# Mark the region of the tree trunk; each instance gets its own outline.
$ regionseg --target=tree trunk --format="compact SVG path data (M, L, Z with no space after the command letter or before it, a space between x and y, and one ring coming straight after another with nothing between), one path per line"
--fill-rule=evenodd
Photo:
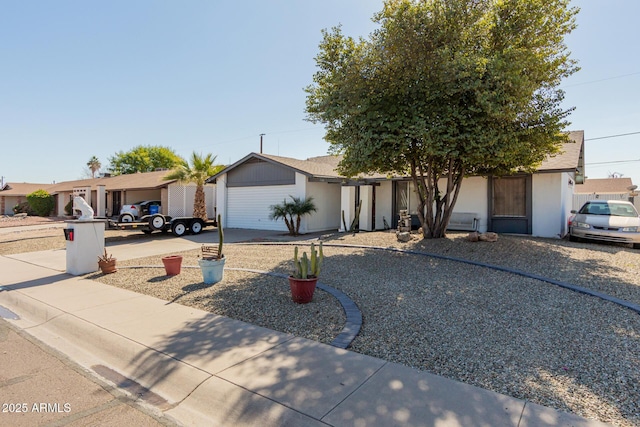
M206 208L206 203L205 199L204 186L200 184L197 184L194 200L193 216L201 219L206 222L208 219Z
M439 165L429 164L426 168L426 173L421 164L411 161L411 176L420 201L417 212L422 229L423 238L446 238L446 230L461 187L462 177L462 165L450 159L445 169L447 181L446 191L442 194L438 185L439 181L443 174L436 172Z

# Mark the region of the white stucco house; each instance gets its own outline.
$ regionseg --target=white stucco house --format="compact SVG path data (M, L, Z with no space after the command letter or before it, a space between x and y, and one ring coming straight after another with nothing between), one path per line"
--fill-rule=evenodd
M405 209L412 213L414 227L418 226L416 211L418 200L411 181L406 177L372 176L349 180L339 175L335 169L340 159L334 156L324 156L301 160L267 154L251 153L207 180L216 184L217 213L222 214L224 227L288 231L283 221L269 220L270 207L289 197L313 197L318 211L302 219L301 233L342 229L342 211L348 227L354 217L358 201L363 201L359 221L360 230L378 230L397 225L399 211ZM563 237L567 232L567 221L572 207L575 184L584 181L584 131L570 132L570 142L564 145L560 154L547 158L534 174L522 174L505 177L479 176L464 178L454 213L473 214L478 231L525 234L543 237Z

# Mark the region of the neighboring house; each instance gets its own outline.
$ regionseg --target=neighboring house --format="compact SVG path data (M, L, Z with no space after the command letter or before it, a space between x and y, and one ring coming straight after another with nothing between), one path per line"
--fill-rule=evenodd
M405 209L412 213L414 227L418 224L416 213L418 202L411 180L406 177L389 177L380 175L349 179L342 177L335 171L339 158L332 155L301 160L265 154L251 153L208 180L217 184L217 210L223 217L223 225L232 228L244 228L287 231L284 221L269 220L270 206L281 202L290 196L314 198L318 211L302 219L301 228L302 233L343 229L342 212L348 228L355 214L358 201L363 201L358 224L361 230L372 230L396 227L400 211ZM570 132L570 142L564 145L560 154L546 159L534 174L523 174L506 177L469 177L464 179L454 212L473 214L477 219L478 230L523 234L546 237L561 237L567 233L567 219L570 214L575 182L582 182L584 174L584 132Z
M55 197L54 215L65 216L64 206L77 195L82 196L93 208L96 216L102 217L118 215L122 206L145 200L162 200L161 213L172 216L191 216L193 212L193 204L196 184L185 185L179 184L174 180L166 181L162 178L167 175L168 170L143 173L127 174L63 182L55 184L49 184L43 188ZM6 204L11 202L11 209L20 196L26 201L25 195L44 186L37 184L6 184L12 188L0 192L0 204L4 200ZM208 184L205 188L205 193L208 216L215 217L215 186Z
M603 200L617 200L634 201L636 193L631 178L615 178L593 179L587 178L583 184L576 185L573 200L573 209L578 210L586 201L598 199Z
M17 205L27 201L26 196L38 190L43 189L49 192L49 188L54 184L43 184L21 183L6 183L0 190L0 215L14 215L13 208Z

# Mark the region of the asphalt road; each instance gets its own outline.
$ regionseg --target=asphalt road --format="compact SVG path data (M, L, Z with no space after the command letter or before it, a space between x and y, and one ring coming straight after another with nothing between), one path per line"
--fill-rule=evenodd
M0 318L0 425L17 427L26 426L114 426L131 425L148 427L163 426L172 426L176 424L149 405L138 400L134 392L128 393L96 377L63 355L48 347Z

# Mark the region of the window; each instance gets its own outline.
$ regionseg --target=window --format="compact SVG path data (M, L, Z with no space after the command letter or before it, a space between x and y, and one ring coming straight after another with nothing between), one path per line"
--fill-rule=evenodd
M493 180L493 216L526 217L526 177L511 177L507 178L500 178Z

